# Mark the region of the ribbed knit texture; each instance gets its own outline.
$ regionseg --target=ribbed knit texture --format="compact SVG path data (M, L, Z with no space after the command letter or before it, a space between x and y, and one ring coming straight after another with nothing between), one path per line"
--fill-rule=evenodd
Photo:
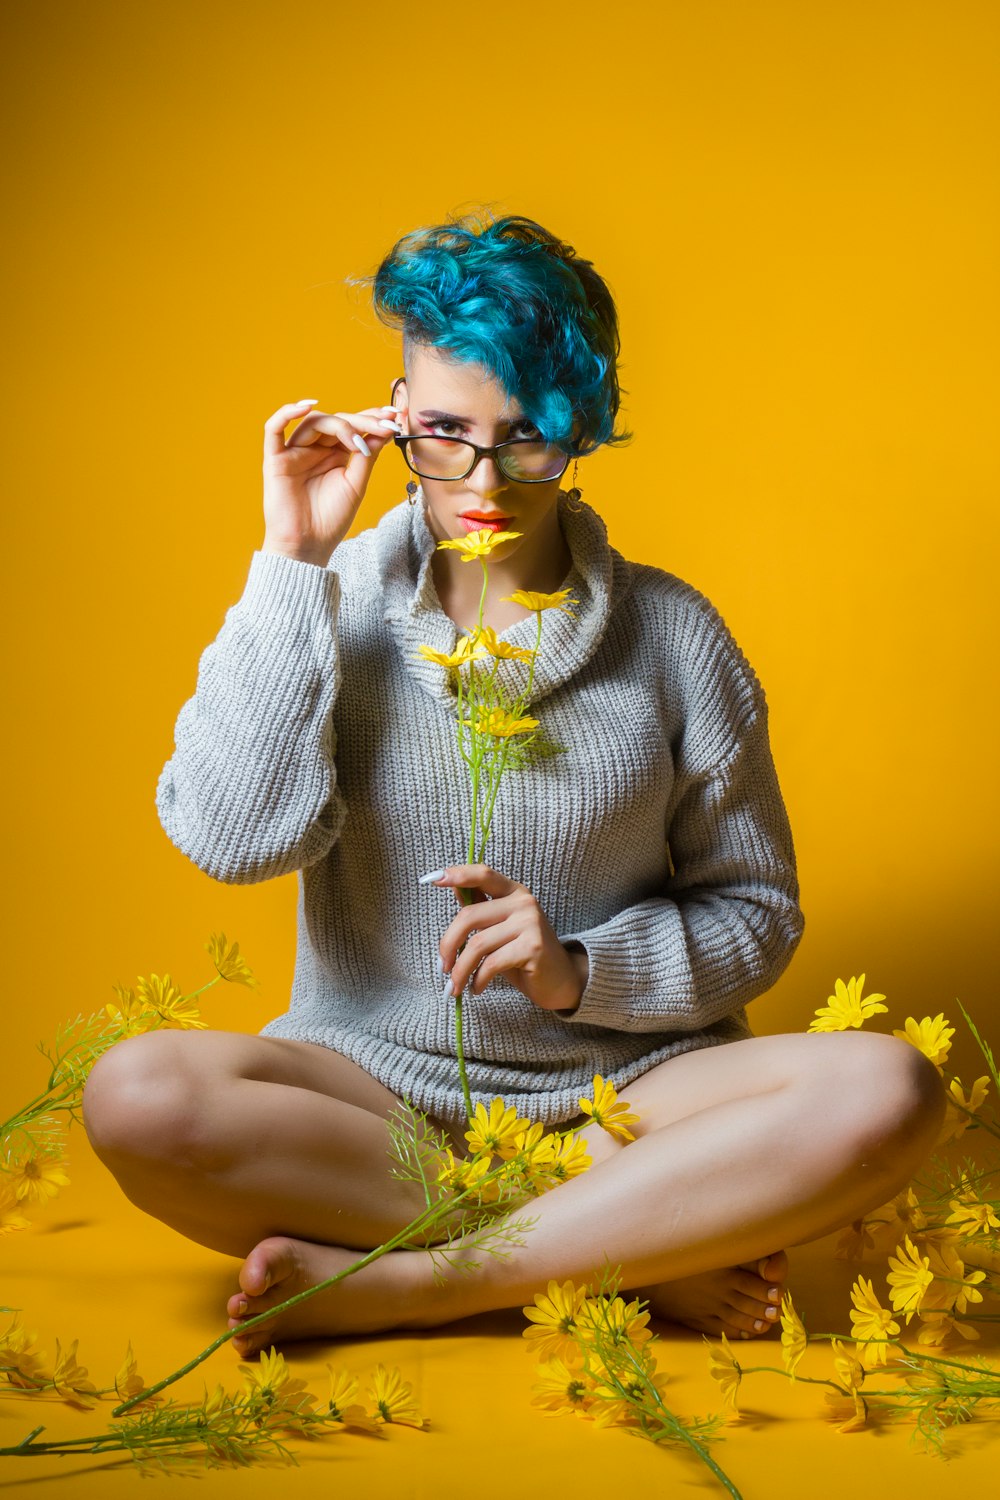
M564 752L503 775L485 861L532 891L560 940L586 948L591 973L577 1011L545 1012L501 976L462 1003L465 1056L473 1103L501 1096L522 1114L552 1126L573 1119L597 1072L621 1088L671 1054L751 1036L744 1006L781 976L803 932L792 839L770 752L764 691L719 614L700 592L662 569L622 558L592 507L573 512L559 495L559 519L574 561L563 584L577 600L576 617L545 611L530 710ZM155 797L161 822L172 842L206 874L222 882L247 885L299 870L298 943L290 1008L260 1032L322 1044L348 1056L397 1094L459 1132L466 1127L455 1047L454 1000L444 1000L436 965L438 940L459 908L452 889L418 884L422 872L467 861L472 785L456 744L457 703L445 669L414 655L421 643L451 653L461 633L440 607L430 565L436 545L420 505L402 501L371 528L340 543L327 568L255 551L244 591L201 658L195 694L177 716L175 752L162 770ZM500 633L502 641L534 647L538 620L533 613ZM528 664L504 659L500 670L509 682L526 683Z

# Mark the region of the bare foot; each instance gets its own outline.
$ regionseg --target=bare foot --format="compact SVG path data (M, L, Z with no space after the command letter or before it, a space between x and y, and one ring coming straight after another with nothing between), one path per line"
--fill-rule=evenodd
M320 1336L376 1332L384 1329L416 1326L407 1320L420 1293L414 1273L417 1256L412 1252L395 1250L357 1272L231 1341L241 1358L277 1342ZM280 1235L263 1239L248 1256L239 1273L240 1290L227 1303L230 1330L356 1263L364 1253Z
M778 1324L783 1285L788 1269L787 1254L782 1250L758 1261L719 1269L635 1290L627 1295L648 1300L650 1313L715 1337L724 1332L730 1338L748 1339L765 1334Z

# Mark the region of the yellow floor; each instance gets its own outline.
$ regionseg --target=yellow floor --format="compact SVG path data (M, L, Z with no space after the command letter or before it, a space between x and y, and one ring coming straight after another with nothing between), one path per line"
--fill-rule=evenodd
M613 1429L602 1431L574 1417L547 1417L528 1405L535 1368L520 1334L527 1322L517 1309L466 1320L443 1330L284 1347L287 1361L321 1393L327 1359L363 1376L380 1361L400 1366L432 1428L427 1432L392 1426L382 1440L346 1433L308 1443L292 1440L301 1468L212 1471L196 1482L196 1495L274 1496L277 1485L293 1494L409 1500L560 1500L606 1493L630 1497L726 1493L695 1460ZM98 1386L110 1385L130 1339L149 1383L183 1363L225 1328L224 1301L234 1287L238 1262L196 1246L130 1205L75 1127L70 1137L72 1182L29 1229L0 1241L0 1303L24 1309L22 1319L49 1351L79 1339L78 1358ZM1000 1414L948 1432L946 1463L912 1443L912 1425L840 1435L823 1417L822 1387L789 1384L783 1375L745 1378L741 1398L745 1414L712 1451L746 1500L772 1500L776 1496L901 1496L939 1500L993 1491L1000 1443ZM126 1459L0 1459L0 1495L103 1500L147 1484ZM790 1290L810 1331L850 1331L848 1290L859 1268L833 1258L834 1236L790 1252ZM666 1394L679 1414L707 1414L722 1406L698 1334L659 1322L659 1367L672 1375ZM89 1413L6 1393L0 1395L0 1446L9 1446L42 1422L48 1437L85 1435L109 1427L110 1400ZM238 1386L237 1357L227 1346L174 1392L200 1397L203 1381ZM780 1365L777 1338L774 1334L741 1347L747 1364ZM809 1349L799 1373L826 1375L826 1353ZM975 1349L1000 1362L1000 1347L989 1329Z

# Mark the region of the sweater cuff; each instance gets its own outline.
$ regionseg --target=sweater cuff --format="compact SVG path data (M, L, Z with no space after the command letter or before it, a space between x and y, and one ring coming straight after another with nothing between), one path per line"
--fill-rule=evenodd
M620 1031L628 1028L621 1023L634 1013L636 996L650 992L650 956L648 938L642 933L642 917L636 910L634 924L625 919L609 931L597 929L559 938L566 947L578 946L587 952L589 966L588 980L575 1010L564 1009L551 1012L569 1023L592 1025ZM656 989L660 994L685 993L691 985L691 971L682 945L657 944ZM670 1017L663 1015L662 1030L670 1030Z
M253 554L240 606L253 613L276 616L289 626L307 623L314 619L318 606L336 614L340 599L340 577L334 570L279 554L257 550Z

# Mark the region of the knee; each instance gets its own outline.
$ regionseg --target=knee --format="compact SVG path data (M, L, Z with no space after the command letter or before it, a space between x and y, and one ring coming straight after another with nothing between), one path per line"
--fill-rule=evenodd
M880 1033L854 1033L859 1043L864 1037L865 1048L856 1047L857 1108L853 1123L853 1140L859 1164L898 1175L901 1170L909 1176L933 1148L942 1127L946 1106L946 1092L938 1070L920 1050L907 1041Z
M91 1069L83 1090L82 1109L84 1128L97 1155L123 1155L173 1160L192 1160L202 1139L199 1098L203 1091L198 1086L189 1039L197 1034L166 1029L124 1038L101 1056Z

